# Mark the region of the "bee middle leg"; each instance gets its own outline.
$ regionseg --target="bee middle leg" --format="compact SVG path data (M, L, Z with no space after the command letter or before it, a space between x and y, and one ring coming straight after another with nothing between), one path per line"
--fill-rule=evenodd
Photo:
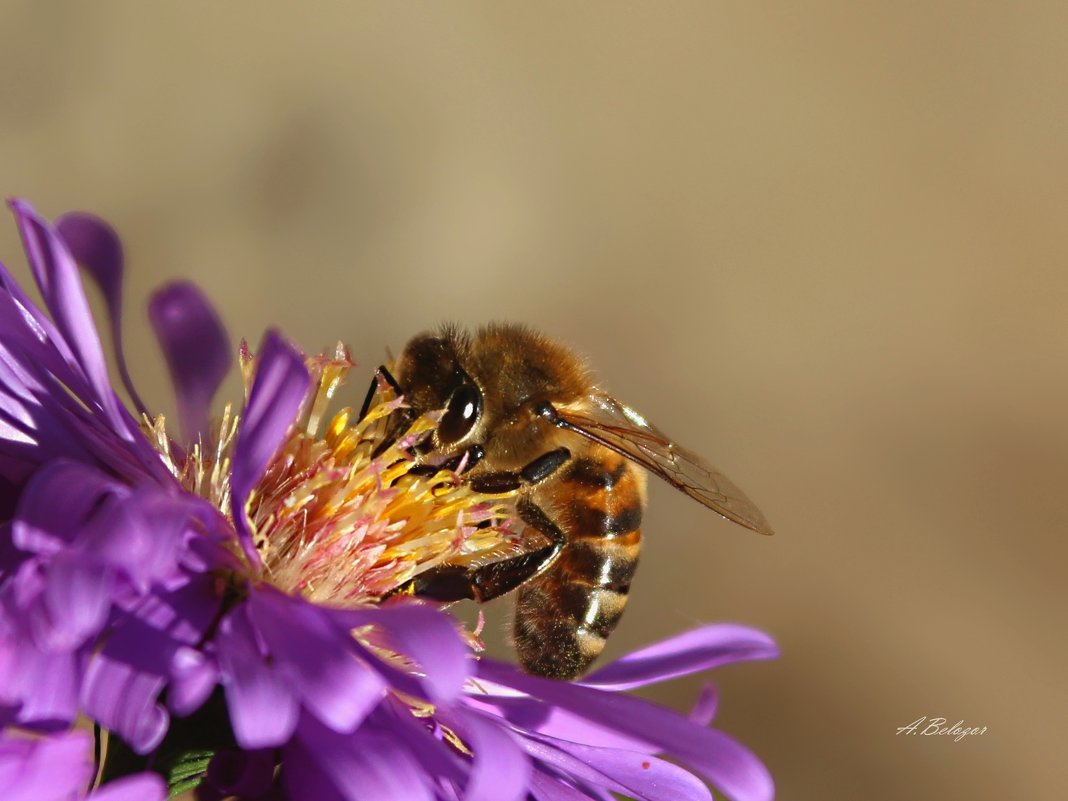
M445 602L472 600L481 603L501 596L515 589L546 570L557 560L566 543L565 535L538 506L524 498L517 506L517 512L522 520L550 540L550 544L532 551L481 566L445 565L428 570L400 586L391 594L408 594Z
M523 521L550 540L550 544L538 549L480 566L470 566L446 564L426 571L398 587L392 594L409 594L445 602L472 600L482 603L506 594L548 569L560 554L566 542L566 536L535 503L524 497L517 505L516 511ZM544 481L572 457L568 448L560 448L544 454L517 471L499 471L484 473L470 478L469 485L477 492L493 495L505 495Z
M544 454L517 471L499 471L483 473L470 479L469 484L476 492L492 495L507 494L541 482L550 476L571 458L571 452L566 448L559 448Z

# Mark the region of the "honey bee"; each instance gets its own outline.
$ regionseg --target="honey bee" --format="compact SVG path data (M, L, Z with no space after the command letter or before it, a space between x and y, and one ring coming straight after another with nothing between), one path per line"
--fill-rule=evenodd
M568 348L524 326L492 323L470 335L453 326L412 338L397 360L395 378L383 367L379 371L406 400L398 428L427 411L444 410L436 429L420 449L428 464L464 464L463 477L476 492L516 496L516 515L547 544L483 565L446 564L415 577L402 591L443 601L471 599L481 603L518 589L514 621L514 640L520 663L529 673L566 680L582 674L602 651L624 610L640 552L640 527L646 499L645 469L728 519L758 533L772 534L768 521L744 493L716 469L677 444L642 416L599 389L581 360Z

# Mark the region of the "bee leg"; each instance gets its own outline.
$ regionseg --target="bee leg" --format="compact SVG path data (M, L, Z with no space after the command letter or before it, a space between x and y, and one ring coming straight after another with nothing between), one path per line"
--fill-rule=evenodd
M412 410L406 407L402 407L390 413L386 436L372 452L372 458L378 457L392 445L399 434L407 429L414 420ZM403 388L385 365L380 365L373 376L359 414L358 421L364 420L370 408L375 396L381 387L380 380L386 382L398 397L403 395Z
M358 420L362 421L369 410L374 397L379 388L379 378L385 381L394 391L398 395L402 395L404 392L397 381L385 365L380 365L373 376L366 396L361 409Z
M471 488L478 492L491 495L508 494L527 486L539 483L550 476L571 458L571 453L566 447L548 452L537 458L518 471L502 471L486 473L473 477L470 482Z
M472 600L482 603L506 594L548 569L558 558L566 542L565 535L540 508L528 501L521 501L517 508L519 515L526 523L551 540L551 544L526 553L481 566L445 565L428 570L398 587L391 594L408 594L445 602Z

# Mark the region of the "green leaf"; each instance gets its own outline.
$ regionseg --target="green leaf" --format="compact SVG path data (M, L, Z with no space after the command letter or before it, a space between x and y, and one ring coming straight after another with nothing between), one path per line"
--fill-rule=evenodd
M168 787L169 797L173 798L199 785L205 777L209 762L214 755L213 751L194 749L183 753L177 753L172 756L168 755L167 763L161 762L157 765L157 769L162 771Z

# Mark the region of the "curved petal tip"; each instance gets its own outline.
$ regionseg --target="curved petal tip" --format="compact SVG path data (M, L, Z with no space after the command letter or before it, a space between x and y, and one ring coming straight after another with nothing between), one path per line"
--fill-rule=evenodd
M225 327L209 300L193 283L177 280L164 286L154 292L149 302L149 317L167 362L176 393L183 435L189 443L205 432L209 422L211 401L233 363L233 353Z

